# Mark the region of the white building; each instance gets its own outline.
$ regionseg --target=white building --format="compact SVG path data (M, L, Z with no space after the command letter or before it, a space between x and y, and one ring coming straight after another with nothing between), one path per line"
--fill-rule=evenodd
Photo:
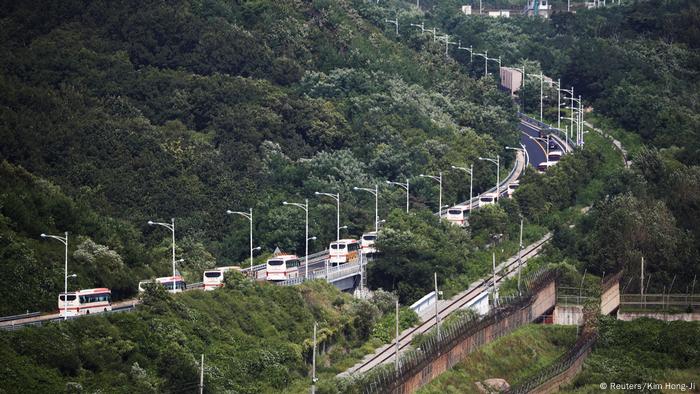
M510 92L513 97L515 94L515 92L519 91L522 86L523 79L522 76L522 70L516 68L506 67L500 67L500 73L501 87Z

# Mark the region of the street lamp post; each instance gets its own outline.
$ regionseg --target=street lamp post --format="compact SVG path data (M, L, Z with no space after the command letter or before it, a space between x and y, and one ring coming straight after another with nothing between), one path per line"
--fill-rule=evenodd
M340 231L340 204L339 193L333 194L331 193L315 192L315 195L320 196L327 196L332 198L336 201L337 205L337 213L336 240L339 241L340 239L339 235Z
M486 49L484 53L476 53L473 55L478 56L479 56L484 58L485 70L484 76L487 76L488 72L488 52Z
M409 180L410 179L406 178L406 183L395 182L386 180L388 181L385 182L390 185L395 185L401 187L406 190L406 211L408 214L409 210L409 195L410 187Z
M254 262L253 253L255 249L261 249L259 248L253 248L253 209L249 207L249 213L242 212L238 211L227 210L226 213L230 215L230 214L234 214L242 216L248 219L250 223L249 232L249 238L250 260L251 273L252 275L253 264Z
M424 23L425 22L421 22L421 24L416 24L410 23L409 25L413 27L419 27L421 29L421 33L424 33L426 29L425 30Z
M305 204L297 203L290 203L286 201L283 202L283 205L289 205L299 207L305 211L305 279L308 278L308 254L309 256L308 250L309 240L308 229L309 225L308 212L308 199L305 199Z
M442 205L443 207L442 200L442 172L440 171L438 176L429 175L421 174L419 175L420 177L429 178L438 182L439 184L439 209L438 213L439 217L442 217Z
M445 41L445 57L447 57L449 56L448 52L449 48L450 43L451 44L453 45L458 43L449 41L449 35L447 34L446 34L443 36Z
M470 53L470 63L472 62L473 58L473 49L471 45L469 46L471 47L462 47L461 44L461 39L458 43L458 50L468 50Z
M488 161L493 163L496 164L497 168L497 172L496 193L495 201L498 202L500 193L500 156L498 155L497 154L496 159L479 157L478 159L484 161Z
M174 218L171 218L171 223L158 222L148 221L148 225L158 225L166 228L172 231L172 270L173 276L176 276L176 269L175 265L176 261L175 254L175 229Z
M469 168L464 167L452 166L450 167L453 169L460 170L466 172L470 177L470 185L469 210L469 214L470 216L472 211L473 205L473 172L473 164L471 164Z
M399 26L398 15L398 11L396 11L395 18L394 20L386 19L385 20L386 23L390 23L394 25L395 25L395 33L397 37L399 34Z
M52 238L57 240L64 244L65 248L64 259L64 300L63 304L64 308L64 319L67 319L67 295L68 271L68 232L65 232L63 237L55 235L49 235L42 233L41 236L43 238Z
M543 88L544 76L542 72L541 71L539 75L535 74L531 74L531 75L540 79L540 122L544 121L543 120Z
M375 232L378 232L379 221L378 216L378 184L377 186L376 184L374 189L355 187L353 187L353 190L360 191L365 191L371 193L375 198Z

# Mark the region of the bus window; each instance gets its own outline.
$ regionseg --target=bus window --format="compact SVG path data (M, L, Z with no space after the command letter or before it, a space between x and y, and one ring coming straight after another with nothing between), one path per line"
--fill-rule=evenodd
M283 261L281 260L268 260L267 264L273 266L281 266L283 263Z
M216 278L220 277L222 273L219 271L208 271L204 273L205 276L209 278Z
M76 295L74 294L69 294L67 297L67 301L71 302L76 300ZM66 296L62 294L62 295L59 296L59 299L62 301L66 301Z

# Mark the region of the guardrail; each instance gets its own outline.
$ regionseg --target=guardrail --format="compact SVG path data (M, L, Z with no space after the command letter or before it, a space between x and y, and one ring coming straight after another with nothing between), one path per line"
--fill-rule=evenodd
M306 280L326 279L330 282L350 276L353 276L357 274L361 271L361 266L357 263L349 263L329 268L327 276L325 270L316 270L310 273L309 277L305 278L302 276L282 281L277 282L274 284L281 286L289 286L301 284Z
M22 314L0 317L0 322L15 320L28 318L40 316L42 312L27 312L23 314Z
M554 133L561 139L570 147L574 147L578 145L572 140L564 133L562 133L562 130L528 116L522 112L518 112L517 114L519 118L526 121L526 122L536 126L549 132Z
M308 255L309 262L310 261L322 257L329 254L329 252L327 249L325 250ZM255 265L252 267L252 271L255 272L263 270L266 268L266 263ZM241 272L247 272L251 271L251 267L249 266L241 269ZM306 260L306 256L301 256L303 257L299 257L300 261L302 261L302 262Z
M436 301L435 291L431 291L431 292L427 294L410 306L409 308L418 314L429 307L433 305Z

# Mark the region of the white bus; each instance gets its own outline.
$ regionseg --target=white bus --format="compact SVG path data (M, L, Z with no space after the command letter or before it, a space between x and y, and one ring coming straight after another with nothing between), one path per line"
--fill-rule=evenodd
M238 266L226 266L224 267L217 267L211 270L204 271L203 276L203 286L205 291L214 290L224 286L224 277L226 272L230 270L241 271L241 268Z
M279 255L267 260L266 267L266 279L269 281L281 281L298 277L299 273L300 261L296 255Z
M495 204L496 200L496 194L497 193L494 192L490 193L484 193L480 195L479 200L479 207L483 207L483 206Z
M107 288L95 288L91 289L80 290L76 292L60 293L58 299L58 306L61 317L70 316L84 315L92 313L98 313L112 310L111 301L111 290Z
M555 162L560 160L563 154L564 153L560 150L550 150L548 156L548 161L550 161Z
M557 164L557 161L547 161L539 164L538 164L537 168L538 172L543 173L550 167L551 167Z
M330 265L333 266L357 261L359 257L360 243L354 239L342 239L330 243L329 251L330 257Z
M445 216L446 220L454 224L461 226L467 226L467 217L470 210L470 205L457 205L447 209L447 212Z
M516 189L519 187L519 181L514 181L508 185L507 191L507 195L510 199L511 198Z
M372 231L362 235L360 247L363 254L373 254L377 252L376 248L374 247L377 237L377 231Z
M163 286L170 293L178 293L183 291L187 289L186 283L182 277L178 275L174 276L156 278L155 280L144 280L139 282L139 292L143 292L145 289L144 285L151 283L157 283Z

